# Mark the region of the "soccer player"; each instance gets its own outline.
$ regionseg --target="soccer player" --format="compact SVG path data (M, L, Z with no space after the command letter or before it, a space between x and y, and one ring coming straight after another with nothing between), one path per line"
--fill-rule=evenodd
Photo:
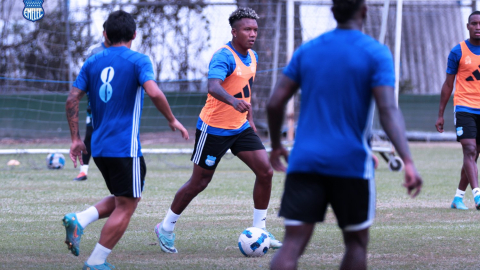
M169 253L178 253L174 245L175 236L173 232L177 221L181 214L193 199L209 184L222 157L229 149L251 169L256 176L253 192L254 209L252 226L265 229L268 204L270 199L273 171L270 165L266 151L256 132L252 114L251 101L252 84L255 78L258 56L252 49L257 36L257 21L258 17L255 11L249 8L239 8L230 15L229 20L232 36L232 40L225 45L214 54L209 64L208 83L208 98L198 118L194 151L191 158L193 162L193 171L191 177L177 192L171 206L162 222L157 224L155 229L162 251ZM282 244L270 234L272 248L279 248Z
M443 117L446 105L452 93L455 80L456 80L454 99L454 124L456 128L457 140L461 143L463 154L463 165L461 171L460 181L452 203L451 208L464 210L468 209L463 202L463 198L467 187L470 183L475 203L476 209L480 211L480 189L478 185L478 171L476 162L480 151L480 85L477 83L480 78L479 68L480 64L480 11L475 11L469 16L467 26L469 33L469 38L454 47L449 54L445 80L442 87L438 116L436 123L436 130L441 133L444 131L444 119Z
M105 261L107 257L124 233L141 197L145 180L146 168L139 139L139 126L145 90L158 110L165 116L172 130L179 130L183 138L188 139L188 133L181 123L175 118L163 93L158 87L154 79L152 64L147 56L130 50L131 44L136 35L136 23L130 14L120 10L110 14L106 23L106 32L112 46L89 58L84 64L70 92L66 105L66 111L72 138L70 156L76 168L78 158L83 163L81 157L86 148L79 135L78 124L78 105L82 97L87 93L90 101L93 119L92 156L106 183L107 187L112 195L106 197L95 205L79 213L70 213L64 216L63 223L66 229L66 243L73 254L78 256L80 251L79 246L83 231L90 223L102 218L108 218L101 232L99 240L91 255L85 263L83 269L110 269L114 267Z
M332 12L338 24L336 29L326 33L301 46L295 53L276 86L267 106L272 150L270 160L275 170L286 171L285 165L279 160L282 156L287 160L288 152L280 143L284 109L288 100L301 88L301 104L295 143L288 161L288 168L279 215L285 218L286 231L283 246L275 255L271 263L271 269L296 269L298 260L312 235L316 222L323 222L327 206L331 205L344 238L345 252L340 269L366 269L366 259L369 230L375 216L375 192L374 171L370 145L371 123L373 115L373 98L377 104L381 123L405 164L405 186L412 198L420 192L422 181L413 163L406 138L403 117L395 102L393 61L389 49L360 31L367 14L365 0L333 0Z
M93 130L92 121L90 102L89 101L87 109L86 126L86 131L84 140L84 144L86 145L87 152L82 153L83 165L80 166L80 171L76 178L72 179L75 181L82 181L87 180L88 169L89 167L89 163L91 155L91 138ZM90 58L93 55L100 52L109 47L110 47L110 43L106 35L105 28L105 21L103 27L103 31L104 41L88 50L86 59Z

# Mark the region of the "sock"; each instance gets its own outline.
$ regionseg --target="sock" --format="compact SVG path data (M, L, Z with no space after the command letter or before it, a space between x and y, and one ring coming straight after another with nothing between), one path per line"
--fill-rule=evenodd
M84 211L79 213L76 213L78 221L83 228L85 228L91 223L99 219L99 214L97 209L93 206L90 207Z
M111 250L105 247L98 243L97 243L92 253L88 259L86 263L92 266L97 265L101 265L105 263L106 261L106 259L111 252Z
M463 191L457 188L456 194L455 197L458 197L463 199L465 194L465 191Z
M82 165L80 168L80 173L83 172L84 172L87 176L88 172L89 165Z
M266 228L266 223L267 209L262 210L254 208L253 221L253 226L259 228Z
M472 190L472 193L474 198L479 195L480 195L480 188L476 188Z
M176 223L180 216L180 215L175 214L171 209L169 209L166 216L163 221L163 230L168 231L166 232L171 232L174 230Z

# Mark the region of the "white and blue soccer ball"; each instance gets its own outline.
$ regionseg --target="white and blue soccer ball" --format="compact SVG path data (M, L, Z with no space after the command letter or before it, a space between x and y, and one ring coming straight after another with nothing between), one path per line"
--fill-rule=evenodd
M259 228L251 227L244 230L241 234L238 241L238 245L241 252L244 256L249 257L260 257L266 254L270 246L270 239L267 232Z
M46 159L47 168L50 169L54 170L55 169L61 169L64 167L65 163L65 157L60 153L51 153L50 155L49 153Z

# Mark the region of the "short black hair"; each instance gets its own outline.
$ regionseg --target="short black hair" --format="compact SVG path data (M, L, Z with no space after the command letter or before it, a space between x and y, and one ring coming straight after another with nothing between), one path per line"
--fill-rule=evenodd
M366 0L332 0L333 4L332 10L333 12L334 17L338 23L344 23L350 20L356 12L364 2Z
M109 15L107 20L105 23L105 30L108 38L111 44L116 44L122 42L127 42L133 39L136 29L136 24L134 20L132 15L122 10L117 11L113 12Z
M231 14L228 20L231 27L233 28L234 23L244 18L248 18L257 20L260 18L259 17L256 12L252 9L247 7L241 7L239 8L233 12Z
M480 15L480 11L475 11L471 13L468 18L468 23L470 23L470 20L473 15Z

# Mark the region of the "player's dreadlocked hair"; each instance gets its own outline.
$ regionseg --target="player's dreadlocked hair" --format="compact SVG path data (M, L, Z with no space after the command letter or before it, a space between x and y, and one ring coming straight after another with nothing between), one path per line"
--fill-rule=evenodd
M240 19L246 18L258 20L260 18L259 17L253 9L246 7L240 7L231 14L229 18L229 23L232 28L233 26L233 24L237 21L242 20Z
M332 8L334 16L338 23L344 23L351 19L354 14L364 2L366 0L332 0L333 2L333 6Z

